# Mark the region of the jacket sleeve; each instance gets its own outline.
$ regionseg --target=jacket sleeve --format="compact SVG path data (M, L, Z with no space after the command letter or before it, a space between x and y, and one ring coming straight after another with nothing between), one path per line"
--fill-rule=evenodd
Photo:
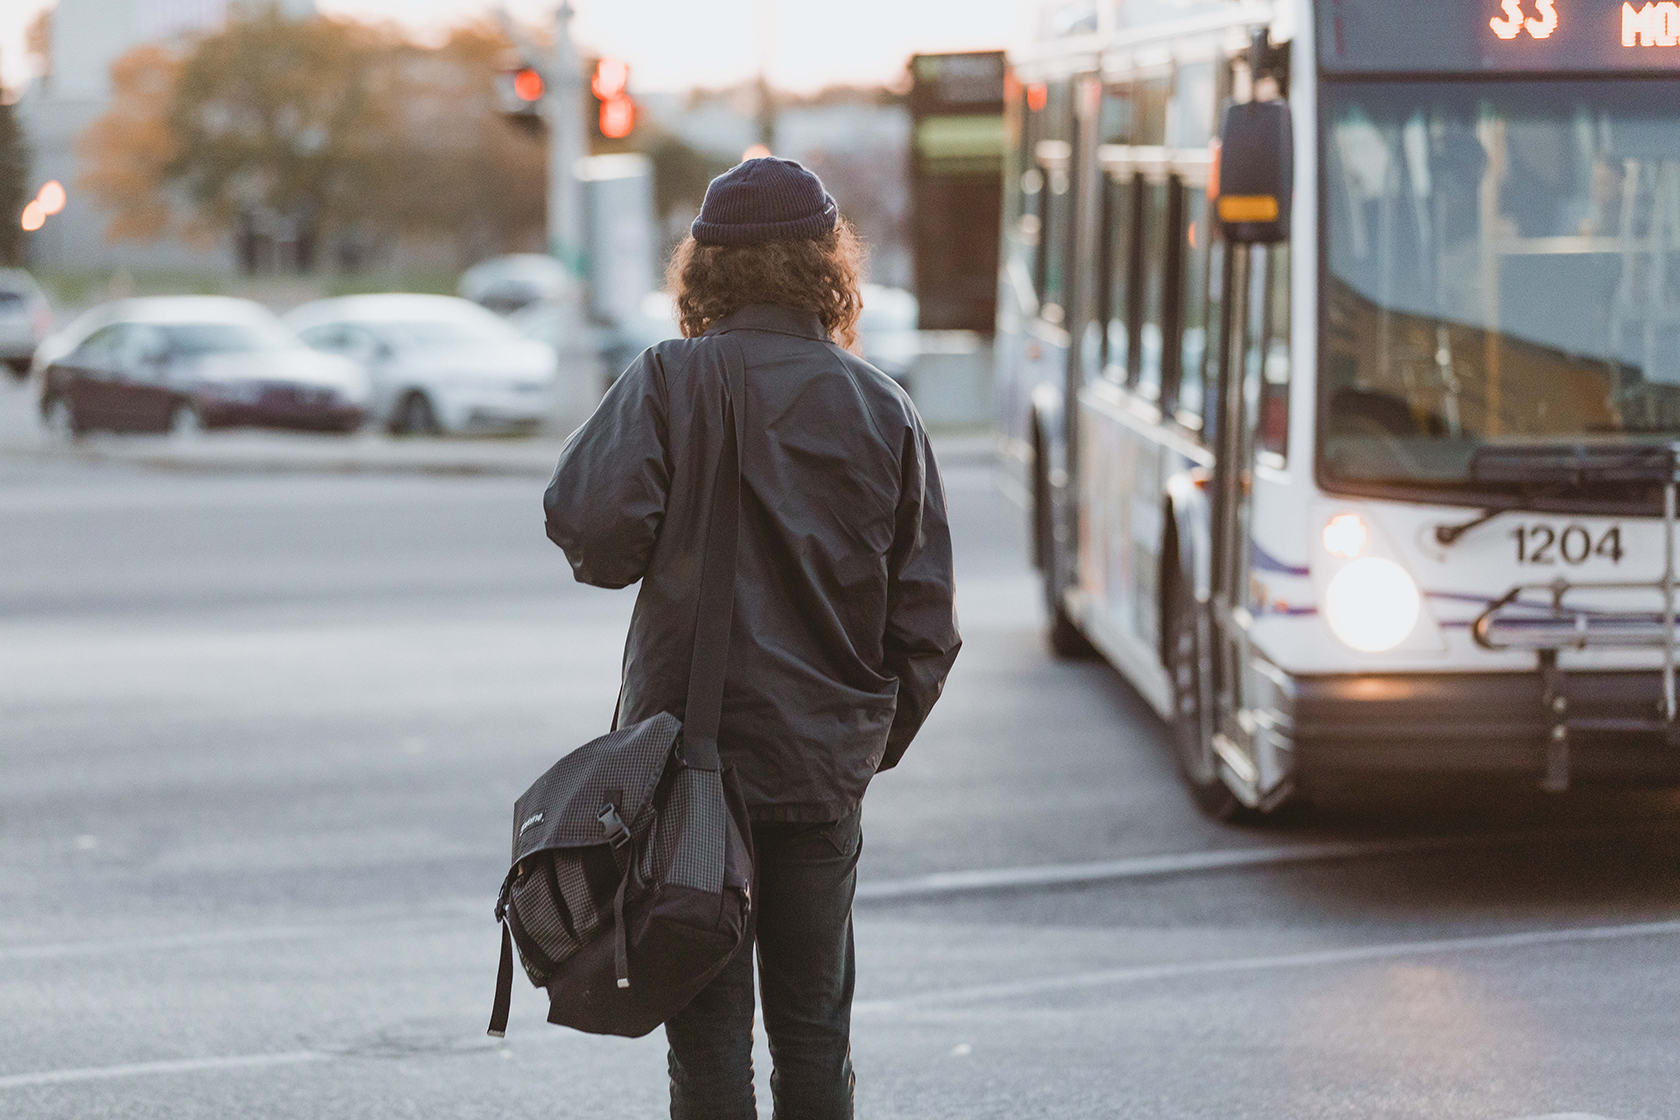
M568 439L544 499L547 536L564 550L579 582L607 588L621 588L641 579L646 572L664 514L671 473L667 450L667 418L659 358L652 350L643 353L612 385L591 418Z
M889 559L888 616L884 642L886 668L900 681L896 709L879 771L895 767L938 699L961 644L955 611L952 551L943 486L925 433L918 423L910 434L901 469L902 481L893 549Z

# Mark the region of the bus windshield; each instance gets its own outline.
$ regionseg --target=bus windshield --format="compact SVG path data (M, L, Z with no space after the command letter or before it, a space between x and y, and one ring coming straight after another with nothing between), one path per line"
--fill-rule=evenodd
M1474 451L1485 442L1624 441L1680 436L1680 115L1673 112L1672 81L1607 81L1335 82L1328 85L1323 167L1326 264L1319 398L1321 476L1329 483L1470 489Z

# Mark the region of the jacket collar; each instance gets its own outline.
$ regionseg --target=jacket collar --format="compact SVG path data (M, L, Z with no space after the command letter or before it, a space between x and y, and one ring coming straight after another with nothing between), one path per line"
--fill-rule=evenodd
M771 304L751 304L743 307L719 321L705 333L710 336L736 330L752 330L765 331L826 342L830 340L829 333L824 329L818 316L813 313Z

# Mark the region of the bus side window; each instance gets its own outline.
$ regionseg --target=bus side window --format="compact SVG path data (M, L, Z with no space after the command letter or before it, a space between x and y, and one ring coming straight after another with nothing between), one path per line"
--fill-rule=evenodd
M1139 80L1133 84L1134 97L1132 144L1142 146L1160 146L1166 144L1168 109L1173 90L1173 81L1170 75Z
M1176 149L1203 149L1215 135L1218 124L1215 111L1219 93L1216 64L1210 61L1182 64L1175 74L1170 101L1166 107L1165 144Z
M1130 83L1109 84L1103 92L1100 110L1098 144L1131 144L1134 131L1134 100Z
M1019 257L1032 286L1033 297L1038 300L1043 292L1040 274L1040 248L1043 238L1044 198L1044 177L1037 164L1035 152L1037 144L1046 135L1046 111L1048 104L1048 87L1044 82L1024 84L1021 89L1018 164L1020 187L1019 214L1017 218Z
M1049 83L1043 98L1045 102L1033 170L1038 172L1038 237L1034 276L1042 319L1058 326L1065 320L1068 270L1072 235L1073 205L1072 85L1067 79Z
M1262 319L1249 348L1250 374L1259 378L1256 441L1257 463L1279 469L1286 465L1289 428L1290 350L1290 251L1287 243L1269 247L1265 254L1263 283L1256 275L1255 294L1262 301L1257 310Z
M1130 382L1135 392L1149 400L1160 400L1163 378L1164 322L1167 260L1174 236L1168 225L1176 208L1171 201L1171 180L1138 178L1133 188L1139 194L1133 210L1136 218L1133 283L1128 312L1131 339ZM1166 142L1168 111L1174 87L1170 74L1135 82L1134 144L1158 148Z
M1059 325L1064 321L1067 292L1067 270L1070 246L1073 196L1071 188L1072 178L1067 161L1042 167L1045 182L1043 235L1039 245L1040 263L1039 269L1041 316L1048 322Z
M1128 380L1132 348L1130 303L1135 287L1134 245L1136 224L1135 205L1137 194L1132 173L1116 170L1103 173L1101 200L1101 236L1098 266L1097 308L1102 328L1101 353L1103 376L1122 385ZM1104 87L1099 118L1099 145L1130 145L1135 131L1135 95L1131 82L1119 82Z
M1209 220L1210 211L1205 189L1197 186L1184 187L1185 213L1183 253L1182 322L1178 384L1175 397L1175 417L1181 425L1195 431L1203 430L1209 374L1216 372L1220 330L1220 270L1224 245L1218 243L1217 223Z
M1103 256L1105 279L1105 376L1124 385L1130 378L1132 353L1133 296L1137 289L1138 260L1135 251L1137 219L1138 179L1129 172L1118 176L1106 175L1104 179L1104 226L1106 233Z
M1178 298L1177 378L1169 398L1176 421L1183 427L1210 437L1209 385L1218 374L1222 328L1224 245L1206 193L1206 183L1199 180L1184 185L1181 201L1183 215L1179 248L1182 262ZM1177 70L1166 130L1172 147L1183 150L1204 149L1215 136L1220 116L1219 108L1229 97L1231 65L1209 61L1182 65Z
M1171 178L1159 181L1142 181L1141 227L1139 233L1141 268L1136 334L1137 352L1134 390L1145 399L1160 400L1163 385L1165 349L1167 344L1167 276L1175 254L1175 231L1171 228L1178 210L1173 198L1177 180Z

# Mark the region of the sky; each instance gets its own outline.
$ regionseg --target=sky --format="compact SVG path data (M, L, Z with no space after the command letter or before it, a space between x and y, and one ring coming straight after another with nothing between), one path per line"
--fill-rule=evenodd
M914 52L1003 48L1011 41L1022 0L572 0L577 11L575 33L584 47L625 58L632 65L632 90L652 92L731 84L756 72L759 57L758 12L768 10L773 29L770 76L776 87L805 92L838 83L872 84L892 81L902 73L905 59ZM493 12L487 0L316 0L321 11L362 19L397 21L421 37ZM34 14L53 0L0 0L0 82L16 90L30 74L23 60L23 30ZM508 0L508 7L521 22L549 23L556 5L552 0Z

